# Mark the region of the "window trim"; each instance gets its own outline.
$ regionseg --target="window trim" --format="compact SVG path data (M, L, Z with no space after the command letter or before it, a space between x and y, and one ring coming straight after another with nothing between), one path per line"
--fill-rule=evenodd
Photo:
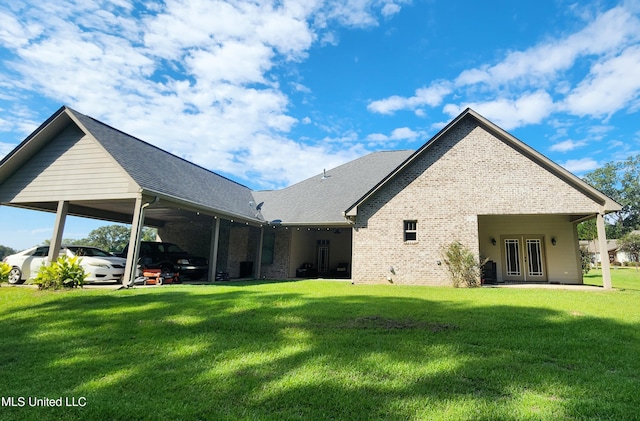
M410 242L417 242L417 220L403 220L403 238L405 243Z

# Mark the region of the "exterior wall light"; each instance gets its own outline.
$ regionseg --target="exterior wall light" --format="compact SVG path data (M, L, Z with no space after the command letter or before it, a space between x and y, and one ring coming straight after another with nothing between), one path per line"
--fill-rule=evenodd
M551 239L551 243L554 247L557 243L556 238L554 237L552 237Z
M492 245L495 246L497 243L496 239L492 237L491 240L490 239Z

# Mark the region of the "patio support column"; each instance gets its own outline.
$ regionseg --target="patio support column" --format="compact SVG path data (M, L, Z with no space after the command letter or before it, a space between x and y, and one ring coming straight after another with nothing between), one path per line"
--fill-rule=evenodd
M209 261L209 269L208 278L209 282L214 282L217 270L217 259L219 244L220 222L220 218L216 217L215 216L211 242Z
M57 208L55 224L52 238L50 244L48 257L48 261L51 262L55 261L58 257L62 241L63 232L69 205L69 201L59 201Z
M258 245L256 266L254 276L255 279L260 279L261 269L262 252L264 235L264 227L260 225L260 232Z
M131 230L126 263L125 271L122 284L128 287L133 286L137 273L137 264L139 252L141 233L144 222L144 210L150 203L142 204L142 196L137 196L135 204L133 218L131 226Z
M596 221L598 238L598 244L600 252L602 272L603 285L605 289L612 289L609 258L604 220L604 213L598 213L596 217Z

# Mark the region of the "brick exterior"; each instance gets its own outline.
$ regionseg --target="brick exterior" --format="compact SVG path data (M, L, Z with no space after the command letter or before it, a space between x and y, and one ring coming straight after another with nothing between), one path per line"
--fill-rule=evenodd
M220 225L218 254L217 259L217 271L228 272L231 278L236 278L240 276L240 262L252 262L254 269L257 263L257 250L259 242L260 228L241 224L235 224L223 219ZM184 222L174 222L166 225L158 230L158 237L162 241L175 243L185 250L195 254L209 258L214 221L207 216L206 220L195 220Z
M265 225L265 233L272 229L275 234L274 255L273 263L261 264L261 277L271 279L285 279L289 277L290 267L290 255L291 233L293 231L280 228L275 229Z
M449 285L448 273L442 261L441 249L453 241L460 241L477 255L479 254L478 215L568 215L574 213L588 214L599 212L599 206L592 200L477 124L475 119L467 117L427 148L411 164L389 181L362 205L358 209L353 238L353 282L388 282L407 284ZM405 242L403 236L403 220L417 220L417 241Z

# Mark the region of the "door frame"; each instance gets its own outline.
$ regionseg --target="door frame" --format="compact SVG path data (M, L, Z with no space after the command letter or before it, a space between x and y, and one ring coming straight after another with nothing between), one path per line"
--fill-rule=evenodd
M500 242L502 261L502 280L506 282L531 282L533 283L548 282L548 268L546 260L545 239L544 235L540 234L515 234L511 235L501 235ZM517 244L518 252L516 263L520 272L519 275L509 273L507 265L508 263L509 252L507 246L508 240L513 244ZM530 267L532 252L536 254L538 263L534 268ZM538 246L532 248L533 244ZM514 239L518 243L513 243Z

